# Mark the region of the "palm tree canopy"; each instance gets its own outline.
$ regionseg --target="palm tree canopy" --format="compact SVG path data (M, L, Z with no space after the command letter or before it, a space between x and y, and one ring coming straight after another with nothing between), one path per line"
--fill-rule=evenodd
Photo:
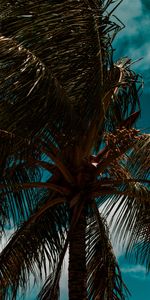
M15 299L19 287L25 289L31 272L37 279L37 273L43 278L43 271L47 276L47 259L49 263L49 275L39 297L43 299L59 299L59 281L64 257L71 238L84 209L86 217L85 239L86 243L87 287L89 298L104 297L108 300L124 299L124 284L109 239L108 228L97 208L106 201L105 211L107 215L113 212L112 220L116 214L115 234L123 242L128 238L128 250L131 251L136 246L138 259L145 263L150 269L149 222L149 185L150 139L149 135L143 135L137 130L132 128L140 113L139 90L142 84L139 76L130 69L131 61L127 58L114 63L113 58L112 40L121 26L114 21L111 16L119 1L107 0L68 0L64 1L50 0L28 1L24 0L12 1L3 0L1 20L0 55L1 62L0 83L0 108L1 178L0 182L1 198L0 202L1 214L0 224L2 233L5 233L5 225L10 221L16 230L0 256L0 276L4 300L11 295ZM98 280L103 274L103 280Z

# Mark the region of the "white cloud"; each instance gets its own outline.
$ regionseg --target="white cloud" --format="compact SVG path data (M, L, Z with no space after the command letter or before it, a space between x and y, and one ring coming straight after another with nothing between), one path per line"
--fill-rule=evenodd
M141 281L142 280L146 280L150 281L150 276L148 276L146 269L146 267L141 265L126 265L128 266L121 267L121 270L122 274L128 275L128 276Z
M134 66L138 69L143 73L143 69L144 70L149 68L150 60L150 56L149 52L150 46L150 38L148 33L150 25L149 10L146 11L149 13L143 12L143 8L141 0L132 1L128 0L124 0L117 9L114 14L124 23L125 27L117 36L116 40L114 43L114 47L116 50L116 57L128 56L132 59L135 60L143 57L143 60Z
M146 268L144 266L140 265L131 265L129 266L120 268L122 269L120 270L124 273L128 273L132 274L133 273L140 273L138 272L143 273L145 274L146 272Z

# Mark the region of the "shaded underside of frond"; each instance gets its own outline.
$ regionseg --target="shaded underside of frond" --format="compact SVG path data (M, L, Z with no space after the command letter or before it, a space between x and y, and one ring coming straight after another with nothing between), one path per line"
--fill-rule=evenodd
M34 214L15 232L6 246L3 250L0 257L1 288L2 289L3 299L8 299L10 291L12 294L13 299L16 299L18 288L21 288L23 292L26 288L31 274L37 279L39 275L42 279L46 275L48 270L55 270L57 264L65 239L65 234L67 219L66 211L62 205L56 205L56 203L62 202L58 199L52 199L47 201L45 205L37 208Z
M1 72L0 76L1 76L0 86L1 90L0 97L0 106L1 110L0 119L0 128L6 130L11 134L16 134L16 138L23 137L27 138L31 137L46 126L49 120L51 122L53 131L60 129L60 133L61 135L61 128L66 121L65 127L67 132L67 123L71 124L72 118L72 110L68 100L62 87L48 68L44 65L42 61L31 52L15 42L12 38L1 37L0 42ZM59 111L61 111L63 117L60 121Z
M139 135L126 152L126 144L122 145L120 156L116 159L115 155L110 164L104 164L106 168L104 171L105 177L103 182L106 187L106 194L98 198L97 201L98 205L104 204L104 213L110 221L109 225L112 227L112 233L116 241L121 242L123 247L126 249L128 254L131 255L134 250L136 251L136 261L145 263L149 270L150 259L149 261L150 254L149 250L149 221L150 199L150 169L149 144L150 138L148 134L146 135ZM114 188L114 195L112 189L112 193L108 194L107 188ZM117 139L114 135L117 151ZM115 153L115 149L112 144L111 148Z
M6 129L20 130L22 134L35 132L49 122L51 131L63 129L65 135L67 128L71 129L71 135L73 129L77 128L77 124L80 124L78 131L86 130L92 120L98 119L105 114L105 102L103 108L103 98L112 91L118 81L118 75L113 67L111 56L111 38L108 34L120 28L106 16L105 9L106 1L100 3L97 1L46 1L35 2L37 1L18 1L8 7L4 11L5 18L2 17L2 23L1 28L4 36L14 39L19 47L15 52L15 56L19 57L22 49L28 49L20 64L14 60L13 50L9 51L10 59L6 55L7 61L6 65L3 59L3 68L6 73L9 71L9 80L6 80L8 74L5 74L5 87L3 84L3 99L1 102L9 117L10 106L12 113L12 119L10 124L3 124ZM8 41L7 47L2 44L0 49L6 53L10 47L11 41ZM67 100L73 108L73 112L67 105ZM31 110L25 113L25 110L29 104ZM73 124L69 118L68 115L73 118ZM7 101L9 93L11 95ZM65 107L62 102L66 102ZM74 117L77 113L78 118Z
M140 218L137 220L135 228L134 233L132 236L132 240L130 240L129 246L129 250L133 248L133 252L135 255L134 261L139 262L142 264L146 265L147 272L149 272L150 270L150 207L149 205L146 209L141 212L140 213Z
M105 126L106 130L110 131L114 131L115 129L125 125L126 123L126 119L128 119L131 115L137 111L140 111L140 107L139 92L141 90L142 86L142 78L131 69L132 61L128 58L123 58L119 61L114 64L119 69L120 73L120 77L118 81L118 84L114 91L114 93L112 97L108 111L106 114L106 121L107 119Z
M131 174L132 177L137 179L140 178L144 180L149 179L150 179L150 135L148 134L143 134L137 141L131 150L127 155L126 159L124 163L124 164L127 170L128 169Z
M38 299L41 300L47 300L49 299L58 300L60 296L60 279L62 268L62 266L67 249L68 246L70 229L69 228L69 233L67 233L67 237L64 245L61 252L59 257L58 262L55 266L55 269L51 272L43 286L38 296Z
M88 277L87 286L90 299L95 299L100 298L109 300L116 299L125 299L125 294L127 291L122 279L118 264L117 264L109 238L108 228L105 220L101 216L95 204L95 208L94 208L90 218L88 218L86 237L87 265L87 273Z
M4 226L7 224L11 223L12 226L16 226L27 219L33 212L39 201L39 192L35 188L25 189L19 188L16 186L22 186L23 183L37 182L41 181L42 173L39 167L35 166L32 168L28 168L23 164L14 166L11 163L11 167L6 170L7 176L1 177L0 184L5 187L0 189L0 204L1 208L0 215L1 224L0 224L2 231L5 231Z
M148 240L149 240L149 226L148 219L149 221L150 200L150 190L142 184L138 183L130 183L129 187L123 196L119 195L111 195L104 197L101 201L106 201L104 210L104 214L108 217L110 221L109 225L112 227L112 231L113 237L115 241L121 243L123 248L126 249L127 253L129 256L133 253L135 249L137 250L136 261L144 263L149 267L149 258L150 256ZM147 255L144 254L147 246Z

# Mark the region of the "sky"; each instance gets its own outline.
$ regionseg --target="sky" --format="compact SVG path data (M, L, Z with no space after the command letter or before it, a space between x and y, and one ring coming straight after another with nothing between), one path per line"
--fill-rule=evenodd
M150 78L149 74L150 62L150 36L149 32L150 24L150 0L124 0L120 6L116 9L115 15L123 22L126 27L119 33L117 38L114 44L115 51L114 56L116 59L121 57L128 56L134 61L143 58L139 61L134 65L133 64L134 69L143 76L144 82L144 88L143 93L141 97L141 101L142 111L141 118L138 122L138 127L146 132L150 132ZM144 266L140 265L136 265L128 261L125 257L120 247L116 247L115 251L117 256L124 280L129 289L131 293L131 297L129 297L129 300L150 300L150 275L146 275L146 271ZM67 293L66 289L67 283L67 263L65 263L62 280L61 281L61 300L67 300ZM28 294L26 298L28 300L32 300L36 298L37 291L34 287Z
M150 94L150 78L149 74L150 68L150 36L149 32L150 24L150 0L124 0L117 9L115 13L118 18L124 23L125 27L118 35L116 39L114 44L115 52L115 58L118 58L126 56L130 58L134 61L140 59L142 59L133 65L133 69L137 72L142 75L144 82L144 88L143 93L141 97L141 109L142 107L141 119L139 120L138 127L141 129L147 129L144 131L150 132L150 119L149 115L150 109L150 102L149 98Z
M115 13L120 20L124 23L125 27L118 35L114 44L115 52L115 59L126 56L130 58L134 61L143 58L133 66L136 72L142 75L144 82L144 88L143 93L140 98L142 111L141 118L138 122L138 128L142 129L145 132L150 132L150 37L149 33L150 23L150 0L124 0L118 8ZM116 251L116 252L122 273L123 278L125 282L131 293L131 297L128 298L131 300L150 300L150 275L146 276L146 271L144 266L132 264L126 259L121 251Z
M143 58L134 65L134 69L140 74L142 75L144 82L144 88L143 93L140 98L142 111L141 118L138 122L138 128L142 129L146 132L150 132L150 37L149 33L150 23L150 0L124 0L115 13L124 24L126 27L119 33L115 43L114 42L115 54L116 58L127 56L131 58L134 61ZM131 297L128 298L131 300L150 300L150 275L146 275L146 271L144 266L139 265L135 265L129 262L120 251L118 254L118 258L123 278L125 282L131 293Z

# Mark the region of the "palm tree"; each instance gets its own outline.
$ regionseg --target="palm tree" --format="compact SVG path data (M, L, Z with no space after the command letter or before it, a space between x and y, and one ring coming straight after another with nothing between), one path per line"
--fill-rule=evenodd
M6 225L11 224L14 229L14 233L1 253L0 260L1 299L16 299L18 290L25 291L31 274L36 278L48 276L38 297L42 300L59 298L59 284L63 262L67 249L69 250L68 288L69 286L69 300L98 299L116 300L125 299L126 289L110 242L108 228L104 216L98 211L101 204L106 203L104 212L117 220L113 229L120 241L128 241L127 250L131 253L135 248L137 259L146 264L148 271L150 266L149 245L149 209L149 167L150 155L148 151L150 146L150 136L132 128L140 113L139 92L141 84L140 77L130 70L131 60L123 59L116 63L113 62L112 41L120 26L110 18L119 1L107 0L68 0L64 1L54 0L17 0L11 1L3 0L1 18L0 56L1 60L0 85L0 104L1 180L0 184L1 198L0 202L1 212L1 232L5 235Z

